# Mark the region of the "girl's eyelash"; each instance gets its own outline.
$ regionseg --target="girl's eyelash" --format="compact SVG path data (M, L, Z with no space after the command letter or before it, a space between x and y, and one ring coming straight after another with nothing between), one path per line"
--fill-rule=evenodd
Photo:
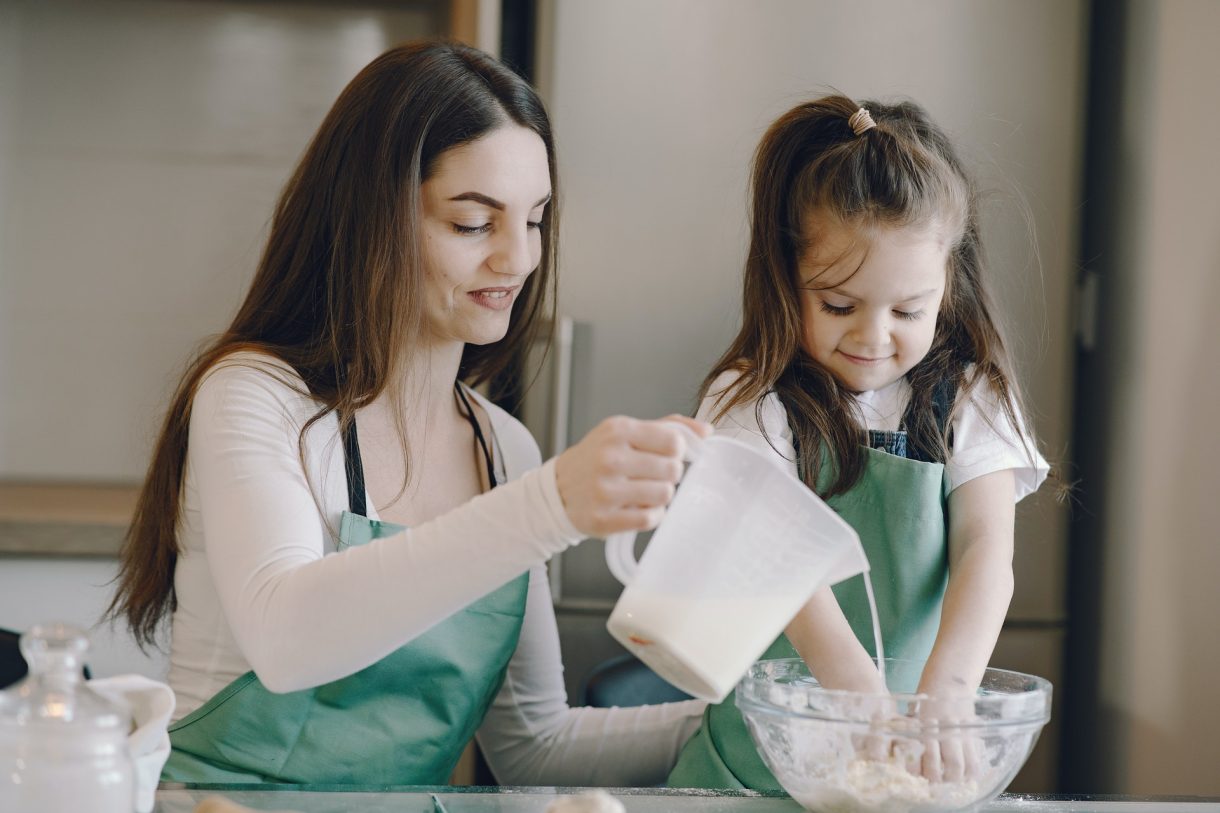
M540 229L542 224L540 221L527 221L527 227L531 229Z
M854 310L854 306L835 306L823 301L820 304L820 309L824 312L832 315L841 316L848 315ZM920 319L923 315L923 310L911 312L893 310L894 315L900 319L912 321Z

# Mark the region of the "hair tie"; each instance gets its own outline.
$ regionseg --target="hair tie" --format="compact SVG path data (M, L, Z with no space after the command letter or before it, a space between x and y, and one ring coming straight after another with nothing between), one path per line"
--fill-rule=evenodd
M848 120L848 124L852 128L854 135L859 136L865 132L876 127L876 123L872 118L868 110L861 106Z

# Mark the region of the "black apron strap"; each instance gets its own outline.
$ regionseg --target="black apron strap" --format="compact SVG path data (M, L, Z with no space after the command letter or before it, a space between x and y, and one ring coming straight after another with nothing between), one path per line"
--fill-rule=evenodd
M455 390L463 406L467 418L472 427L477 442L482 452L487 470L489 488L495 488L498 482L495 475L494 460L479 423L460 382L455 382Z
M367 516L366 490L355 417L354 414L343 429L343 446L345 458L345 470L350 513L361 516Z
M367 517L366 488L355 418L353 415L342 431L345 460L345 470L350 513ZM474 433L476 441L482 453L486 466L489 488L497 487L493 456L486 439L469 401L460 383L455 382L455 390Z
M949 375L939 381L933 389L931 406L937 434L946 437L948 447L952 449L952 434L951 427L947 436L945 432L957 393L957 377ZM923 444L911 437L907 429L908 440L906 457L923 462L947 462L939 459L939 455L932 455L931 451L937 447L928 445L934 442L927 438ZM912 425L913 404L908 406L902 425L906 428Z
M955 377L949 376L940 381L933 390L932 406L937 430L944 435L947 424L957 393L957 382Z

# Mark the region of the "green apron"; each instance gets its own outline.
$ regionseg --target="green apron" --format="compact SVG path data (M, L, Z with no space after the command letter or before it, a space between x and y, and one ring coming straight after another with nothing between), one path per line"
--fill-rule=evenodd
M172 751L161 775L164 781L226 783L272 782L326 784L444 785L499 689L518 640L525 609L528 574L524 574L453 615L378 662L350 676L307 690L277 694L266 689L252 670L238 678L196 711L169 727ZM344 438L350 510L342 513L339 548L364 544L403 531L401 526L364 517L365 491L354 422ZM490 453L467 403L467 411L488 464L490 483L497 483ZM359 624L361 619L343 619L338 607L335 622Z
M869 562L886 658L914 659L922 663L929 655L939 626L940 612L948 575L946 515L943 487L944 467L941 463L917 461L868 447L865 472L855 487L826 501L858 532ZM783 790L760 757L735 702L735 691L723 702L707 707L701 727L685 746L666 783L671 787ZM856 636L870 653L875 656L871 618L862 576L855 576L832 588ZM783 634L767 650L761 659L800 657Z

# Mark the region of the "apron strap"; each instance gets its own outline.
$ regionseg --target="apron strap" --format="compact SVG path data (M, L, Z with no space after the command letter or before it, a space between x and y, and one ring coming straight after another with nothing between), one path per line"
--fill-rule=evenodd
M478 444L482 452L487 470L489 489L496 487L497 483L495 473L493 457L478 421L460 382L455 382L455 389L465 411L466 416L472 427Z
M956 398L957 388L957 379L953 376L947 376L936 385L933 393L932 406L937 428L941 433L945 432L949 416ZM953 438L949 437L950 445Z
M343 446L345 458L345 471L350 512L359 516L367 516L366 490L356 423L354 414L343 429Z
M343 446L345 458L345 470L350 513L367 517L366 489L356 423L354 414L343 429ZM489 488L497 487L493 456L486 439L468 399L460 383L455 382L455 391L464 409L464 414L472 428L486 465Z
M947 375L934 386L932 394L931 404L936 430L941 436L945 434L949 419L956 396L958 383L956 376ZM935 459L923 447L923 443L913 442L909 430L902 433L908 437L905 446L905 457L923 462L947 462ZM903 418L902 425L904 429L912 424L912 414L913 404L910 404ZM950 427L947 439L947 447L952 448L952 432Z

